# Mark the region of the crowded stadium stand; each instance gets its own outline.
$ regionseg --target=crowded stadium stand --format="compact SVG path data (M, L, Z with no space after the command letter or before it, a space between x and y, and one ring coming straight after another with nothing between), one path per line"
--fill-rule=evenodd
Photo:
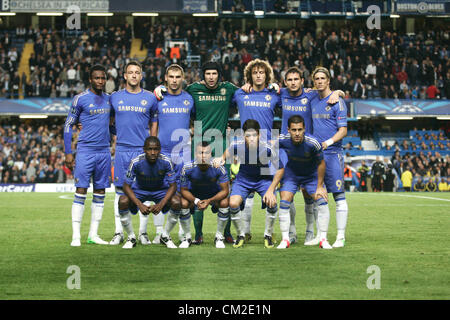
M0 180L2 184L73 183L73 177L64 164L62 129L73 96L89 87L89 67L98 62L107 68L106 93L124 88L123 66L133 58L141 61L144 69L143 88L150 90L163 83L165 68L172 63L181 64L185 70L185 85L201 80L199 67L206 61L217 61L223 65L222 78L239 86L244 84L243 69L254 58L267 59L273 67L275 78L280 85L287 69L292 66L298 66L305 77L304 87L313 87L311 73L317 65L325 66L331 73L331 88L345 91L348 110L348 132L343 141L345 161L348 166L348 190L362 190L360 168L363 159L370 170L377 157L385 163L386 175L394 174L393 188L384 191L403 191L401 174L408 169L413 173L413 188L417 180L450 181L449 159L450 155L450 66L449 55L450 33L450 3L443 1L334 1L228 0L166 1L151 5L143 1L73 1L81 6L79 28L70 27L67 20L72 16L63 8L52 7L54 1L42 1L49 9L33 8L33 1L9 1L0 12ZM369 6L379 8L380 28L368 28ZM230 117L230 127L236 126L240 116L235 111ZM370 192L370 171L366 183Z

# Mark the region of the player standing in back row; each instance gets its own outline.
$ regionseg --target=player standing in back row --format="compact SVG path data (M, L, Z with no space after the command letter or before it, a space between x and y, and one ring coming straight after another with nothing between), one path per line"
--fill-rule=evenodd
M330 106L327 102L328 98L331 94L330 86L330 73L325 67L318 67L313 71L312 75L315 87L320 94L312 103L313 107L312 111L313 123L313 134L322 145L326 165L325 182L327 191L332 193L336 204L336 212L337 238L332 247L343 247L345 244L345 232L348 214L348 206L345 196L345 192L343 176L344 166L343 155L342 140L347 134L347 108L345 102L340 98L338 103ZM320 235L307 244L315 245L320 243Z
M185 90L191 95L194 100L195 108L194 141L195 146L200 141L210 142L213 156L221 156L226 148L227 139L226 133L232 98L234 94L239 88L227 81L221 81L221 68L219 64L215 62L206 62L202 67L202 75L203 81L194 83L188 86ZM195 210L193 217L195 232L195 239L193 244L203 244L203 234L202 230L203 222L203 210ZM228 220L225 229L224 234L226 242L233 243L233 239L230 232L230 220ZM165 99L162 93L166 88L160 86L155 89L155 94L158 99ZM228 172L228 165L225 165Z
M248 93L241 89L237 90L233 98L233 102L237 105L242 129L244 123L249 119L254 119L259 123L261 132L261 140L267 142L272 139L272 130L276 107L281 107L281 101L278 93L270 89L269 86L273 81L273 72L272 68L268 62L258 59L256 59L248 63L244 71L245 81L250 84L252 90ZM254 192L250 192L243 200L245 204L242 213L242 217L246 241L251 240L251 219L254 195Z
M165 79L168 91L163 100L160 100L152 110L153 120L153 127L157 126L158 137L161 142L161 153L170 158L175 168L178 193L174 197L173 203L177 204L171 207L166 225L174 220L180 219L180 226L184 225L189 228L189 233L185 233L181 241L189 246L192 242L190 231L190 214L184 214L181 210L181 199L179 185L179 180L183 164L191 161L191 149L190 142L191 136L189 131L191 118L195 112L194 102L191 96L186 92L182 90L182 85L184 78L184 71L182 67L176 64L172 64L166 68ZM167 245L168 240L164 241L163 238L169 238L165 232L166 226L155 238L154 243L160 243L161 241ZM169 247L173 246L169 243Z
M135 61L129 61L124 68L124 77L126 81L126 85L125 89L112 93L110 98L111 108L111 119L114 124L117 135L114 165L114 183L116 190L116 195L114 204L115 220L115 233L110 243L112 245L117 245L123 241L123 231L118 206L120 196L124 194L122 188L126 173L131 160L141 154L145 139L151 135L157 134L150 131L151 119L151 110L157 101L154 95L150 92L141 88L140 83L142 79L142 68L139 62ZM139 241L145 245L151 244L147 234L148 215L140 214Z
M93 199L91 207L92 212L90 229L87 243L98 244L109 244L98 236L98 228L103 214L105 191L110 185L109 179L111 168L109 121L110 109L109 96L103 92L106 81L106 69L100 65L94 65L90 71L90 80L91 88L74 97L71 108L66 120L64 130L65 164L71 170L75 166L74 175L76 190L72 208L72 223L73 233L71 246L81 246L80 231L87 191L92 176L93 179ZM72 140L72 126L79 123L84 127L78 138L76 160L75 164L71 148Z

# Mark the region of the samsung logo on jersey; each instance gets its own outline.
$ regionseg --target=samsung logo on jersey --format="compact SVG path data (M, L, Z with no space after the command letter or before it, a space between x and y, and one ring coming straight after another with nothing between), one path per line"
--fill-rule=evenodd
M284 105L283 108L283 110L290 111L302 112L306 112L307 111L307 107L305 106L296 106Z
M147 112L147 108L143 107L131 106L118 106L118 111L127 111L138 112L145 113Z
M110 109L109 108L105 109L107 108L103 108L101 109L91 110L89 111L90 115L103 114L109 113L110 111Z
M321 119L321 118L324 119L330 119L331 117L331 115L329 114L313 114L312 118Z
M199 96L199 101L211 101L213 102L218 101L226 101L226 97L224 96L210 96L206 95L208 96Z
M269 102L251 101L244 101L244 106L259 107L265 107L269 108L271 107L271 103Z
M162 113L166 114L167 113L190 113L190 112L189 108L163 108L162 111Z

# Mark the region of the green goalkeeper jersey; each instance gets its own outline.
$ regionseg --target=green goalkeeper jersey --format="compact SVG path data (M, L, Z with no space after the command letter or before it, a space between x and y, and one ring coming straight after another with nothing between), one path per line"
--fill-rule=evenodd
M195 120L202 122L201 134L203 135L208 129L218 129L222 134L224 139L226 136L226 131L228 122L229 112L233 96L238 87L229 82L220 82L217 88L213 89L209 89L203 84L197 82L187 86L186 91L193 97L195 104L195 114L196 112ZM200 135L199 128L197 128L195 134Z

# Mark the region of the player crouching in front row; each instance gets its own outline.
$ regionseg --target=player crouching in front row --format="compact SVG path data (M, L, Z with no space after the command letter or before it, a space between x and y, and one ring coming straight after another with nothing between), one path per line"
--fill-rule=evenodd
M214 159L214 166L217 167L224 164L226 159L233 159L234 155L238 156L241 162L240 169L233 184L230 199L230 210L232 221L240 221L240 207L251 192L256 192L261 196L262 202L262 208L267 207L266 212L264 239L264 244L266 248L273 248L274 246L272 239L273 229L277 211L277 198L274 192L284 173L283 163L279 160L279 156L272 147L265 142L260 140L260 124L255 120L249 119L243 124L244 140L235 142L230 145L221 158ZM239 222L234 225L239 227L238 234L234 247L241 247L244 242L244 231ZM276 169L275 175L271 171L272 167Z
M123 187L124 194L119 199L119 212L122 225L128 236L127 240L123 248L129 249L136 246L136 237L133 230L132 222L130 212L136 214L138 210L146 215L152 213L156 215L161 211L164 212L170 211L168 219L172 219L180 209L181 200L179 196L175 195L176 189L176 176L173 164L167 156L160 153L161 149L161 145L159 139L154 136L149 136L144 143L144 153L131 160ZM176 248L170 238L165 238L166 246L171 244ZM142 204L147 201L153 201L155 205L147 206ZM189 230L185 230L185 234L189 234Z
M200 210L204 212L211 204L213 212L218 213L217 218L217 229L215 239L216 248L225 248L224 239L224 230L229 217L229 202L228 198L229 192L229 179L225 167L221 166L214 168L212 164L212 152L210 144L204 141L197 144L195 151L195 160L184 165L181 174L180 180L181 194L183 198L182 205L182 211L188 211L195 206Z

